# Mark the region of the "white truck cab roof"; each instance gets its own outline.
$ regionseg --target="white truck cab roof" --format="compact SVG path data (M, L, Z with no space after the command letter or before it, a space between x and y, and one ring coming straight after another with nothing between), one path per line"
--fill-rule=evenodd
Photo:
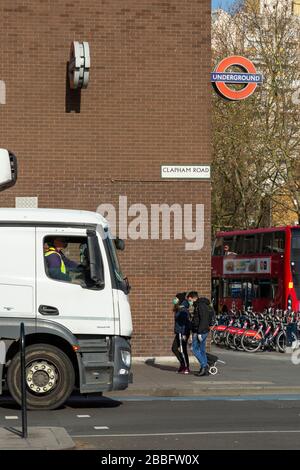
M16 208L0 208L0 224L5 222L24 223L50 223L67 224L100 225L103 227L107 227L107 221L99 214L91 211L60 209L46 209L40 208L36 209Z

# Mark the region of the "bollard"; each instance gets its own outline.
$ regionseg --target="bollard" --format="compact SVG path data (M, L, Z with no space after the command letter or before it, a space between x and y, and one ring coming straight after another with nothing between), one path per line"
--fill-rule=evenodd
M25 350L25 329L23 321L20 326L20 352L21 374L21 384L22 404L21 402L22 410L22 438L28 438L27 419L27 414L26 379L26 373Z

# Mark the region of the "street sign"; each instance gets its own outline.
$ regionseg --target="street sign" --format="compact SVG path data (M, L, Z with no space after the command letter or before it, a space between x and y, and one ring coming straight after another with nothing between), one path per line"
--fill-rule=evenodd
M210 179L211 173L210 169L210 165L161 165L161 178L172 179Z

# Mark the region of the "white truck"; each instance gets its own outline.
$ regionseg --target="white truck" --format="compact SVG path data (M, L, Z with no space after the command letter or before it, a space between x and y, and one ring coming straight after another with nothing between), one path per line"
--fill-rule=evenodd
M0 210L0 341L3 351L0 367L0 395L7 386L12 397L21 404L21 397L19 347L20 323L24 321L26 337L26 369L27 401L29 409L55 409L66 401L74 389L86 394L125 389L131 380L131 345L132 323L130 307L128 300L129 286L121 271L115 248L124 249L122 240L112 240L107 222L100 214L86 211L46 209L23 209L7 208ZM16 161L13 155L0 148L0 188L11 186L16 178ZM54 269L47 256L51 251L56 253L62 267ZM8 167L4 160L10 163L11 176L3 176ZM65 248L60 251L55 249L56 244Z

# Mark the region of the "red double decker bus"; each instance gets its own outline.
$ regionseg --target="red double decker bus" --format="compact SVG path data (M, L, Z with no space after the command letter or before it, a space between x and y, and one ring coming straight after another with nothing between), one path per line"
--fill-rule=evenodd
M286 309L290 306L295 311L300 311L300 226L287 226L282 227L235 231L217 233L212 250L212 293L215 310L220 312L225 304L230 310L234 306L238 309L251 306L254 311L262 311L268 307Z

